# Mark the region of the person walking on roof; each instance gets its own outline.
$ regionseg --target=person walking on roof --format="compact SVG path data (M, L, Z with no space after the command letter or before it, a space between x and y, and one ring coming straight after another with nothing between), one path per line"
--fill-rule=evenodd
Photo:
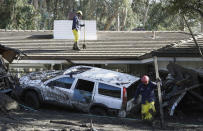
M83 14L82 15L82 11L77 11L76 15L74 16L72 26L72 30L74 37L74 41L73 50L80 50L79 45L78 41L79 42L80 31L80 27L86 26L84 24L80 24L80 18Z
M155 83L151 82L148 76L146 75L145 75L141 78L141 82L143 82L139 84L135 94L135 100L134 98L135 102L139 95L143 96L142 97L141 104L141 110L142 120L146 120L147 121L152 122L153 118L153 114L156 112L154 104L155 104L155 98L154 89L158 86Z

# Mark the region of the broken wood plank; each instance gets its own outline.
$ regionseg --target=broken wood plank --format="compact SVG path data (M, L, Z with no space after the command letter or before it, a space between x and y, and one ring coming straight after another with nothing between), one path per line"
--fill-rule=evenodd
M184 89L176 92L173 96L181 94L184 92L197 88L201 86L203 86L203 84L198 84L194 85L190 87Z
M63 124L68 125L72 125L77 126L79 125L72 122L64 121L51 120L50 119L50 123Z
M170 110L170 116L173 116L175 109L181 100L182 100L186 93L186 91L182 93L176 100L173 104Z

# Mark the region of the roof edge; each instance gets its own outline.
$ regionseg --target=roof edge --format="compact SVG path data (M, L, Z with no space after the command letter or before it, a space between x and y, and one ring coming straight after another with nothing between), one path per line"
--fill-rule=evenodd
M176 47L189 42L193 41L193 38L191 37L185 40L180 40L171 44L165 46L156 50L154 50L143 55L139 57L139 59L143 59L148 58L155 56L159 56L159 50L164 50L168 48ZM200 33L196 35L195 38L196 39L203 38L203 33Z

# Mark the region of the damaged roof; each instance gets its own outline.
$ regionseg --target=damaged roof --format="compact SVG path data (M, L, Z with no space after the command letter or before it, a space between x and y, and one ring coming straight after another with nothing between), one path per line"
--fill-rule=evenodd
M157 32L149 31L119 31L121 32L113 31L98 31L97 34L98 40L86 40L87 49L79 51L72 50L73 40L60 40L52 39L53 31L8 31L0 30L0 43L6 46L22 50L29 57L23 56L22 57L23 60L137 60L146 58L150 58L156 53L160 56L175 56L180 57L184 56L193 57L199 56L193 41L188 41L191 37L191 35L187 33L179 31L155 31ZM197 40L201 48L203 47L203 38L199 37ZM80 46L81 48L85 40L80 40ZM181 42L185 40L187 42Z

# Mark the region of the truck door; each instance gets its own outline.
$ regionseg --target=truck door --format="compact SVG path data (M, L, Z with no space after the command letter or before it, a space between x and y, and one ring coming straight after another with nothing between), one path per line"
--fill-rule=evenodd
M87 80L78 79L78 80L75 86L73 95L72 99L73 103L74 106L79 109L86 112L89 110L89 106L91 102L92 102L94 89L95 83Z

